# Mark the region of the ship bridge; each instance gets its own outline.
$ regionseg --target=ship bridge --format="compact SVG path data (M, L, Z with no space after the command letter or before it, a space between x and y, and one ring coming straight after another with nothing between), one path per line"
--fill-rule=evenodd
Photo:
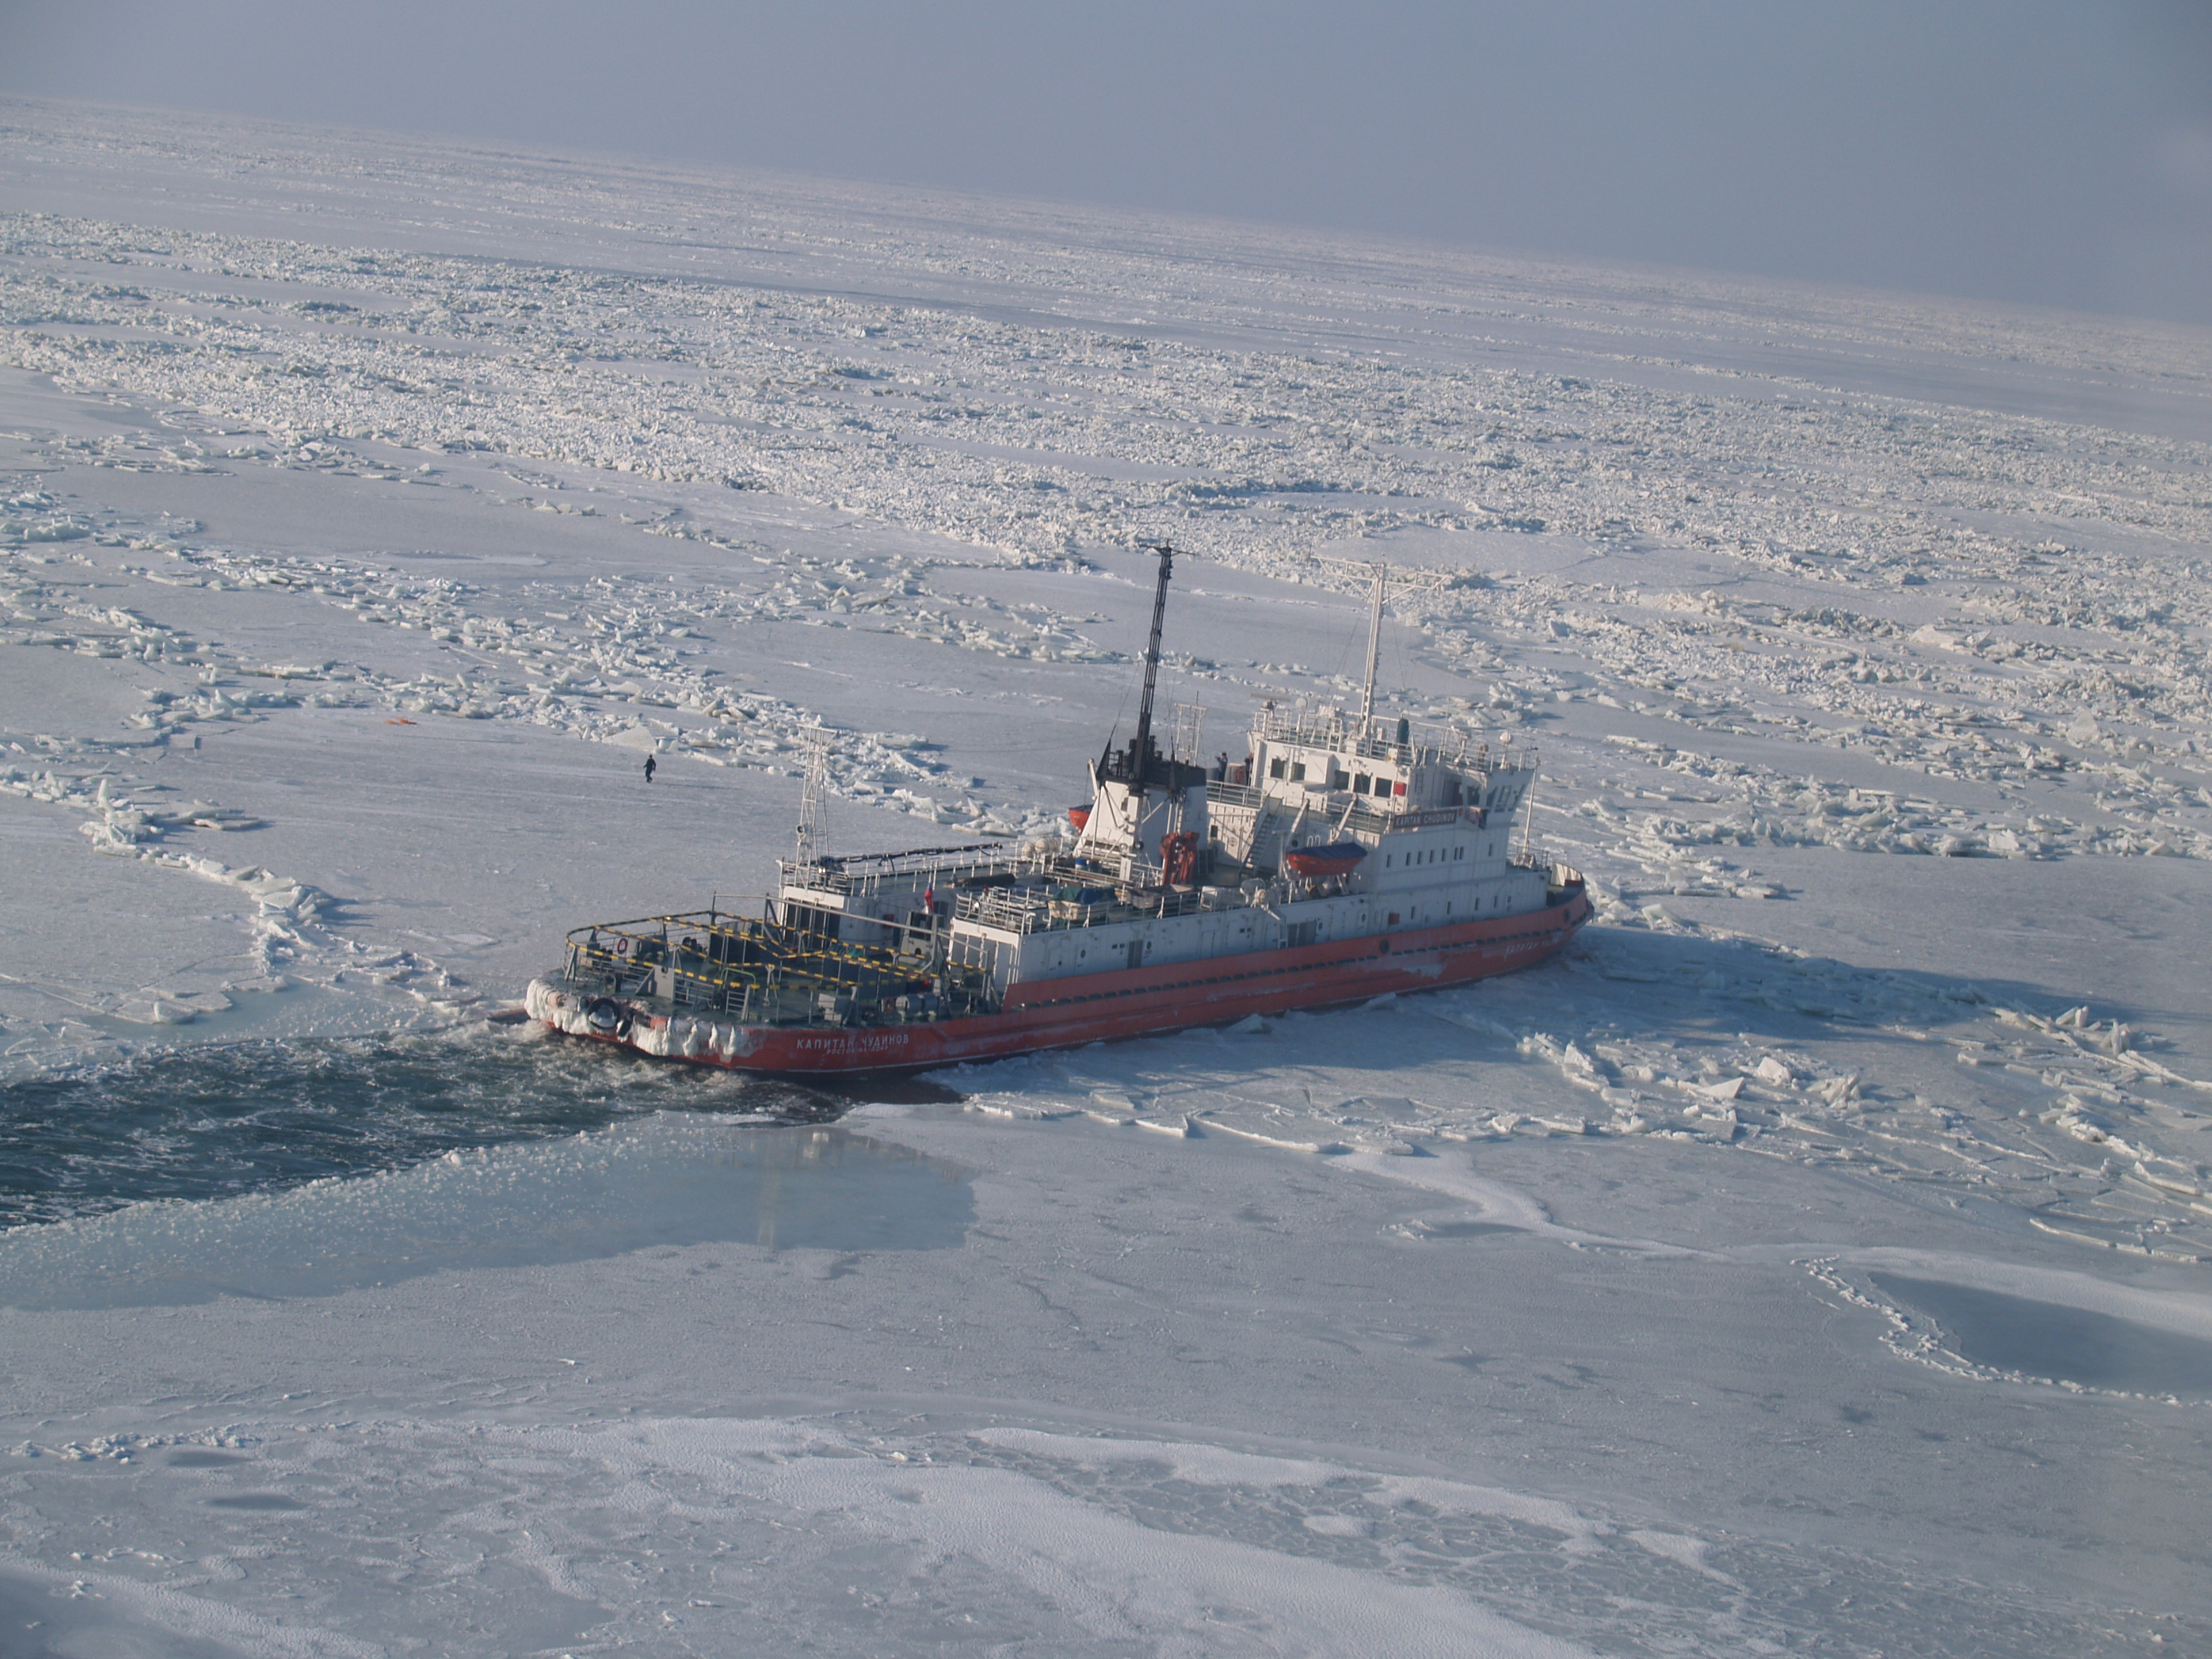
M1516 783L1534 772L1538 758L1534 746L1504 740L1495 746L1459 728L1384 716L1358 717L1335 708L1279 708L1270 703L1253 722L1247 782L1271 799L1302 806L1313 796L1347 795L1384 813L1469 805L1510 812L1521 797L1516 787L1510 805L1496 784Z

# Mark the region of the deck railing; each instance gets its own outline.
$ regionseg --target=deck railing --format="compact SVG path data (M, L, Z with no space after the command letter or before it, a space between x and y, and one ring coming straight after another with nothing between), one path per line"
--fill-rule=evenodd
M862 892L890 881L911 881L915 877L955 877L982 869L1019 866L1024 859L1000 842L885 853L822 856L805 862L782 860L778 864L781 884L820 891Z
M1341 710L1267 708L1255 716L1251 727L1254 738L1328 750L1354 758L1427 763L1443 763L1464 769L1486 773L1535 765L1539 754L1534 744L1504 742L1494 744L1460 727L1428 721L1407 720L1407 739L1399 741L1397 717L1375 716L1363 723L1358 716ZM1209 785L1210 795L1221 786Z

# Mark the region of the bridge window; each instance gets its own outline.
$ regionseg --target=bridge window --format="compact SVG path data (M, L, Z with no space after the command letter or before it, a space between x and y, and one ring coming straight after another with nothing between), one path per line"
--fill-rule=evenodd
M1371 779L1368 775L1355 775L1352 786L1352 792L1356 793L1369 793Z
M1269 762L1269 777L1279 780L1285 778L1286 763L1285 757L1278 756Z
M1291 763L1290 769L1290 781L1303 781L1306 775L1306 767L1304 761Z

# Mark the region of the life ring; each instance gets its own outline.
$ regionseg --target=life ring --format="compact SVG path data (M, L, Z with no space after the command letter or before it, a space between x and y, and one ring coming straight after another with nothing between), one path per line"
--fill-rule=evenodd
M619 956L626 956L630 953L633 941L628 936L617 939L615 947L615 953Z

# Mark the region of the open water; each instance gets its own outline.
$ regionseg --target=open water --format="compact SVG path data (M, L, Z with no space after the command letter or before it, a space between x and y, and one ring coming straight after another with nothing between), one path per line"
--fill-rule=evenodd
M569 1136L652 1113L693 1111L744 1117L763 1127L827 1123L872 1093L835 1092L644 1059L601 1047L544 1039L526 1029L479 1026L447 1033L191 1047L125 1063L0 1085L0 1229L91 1215L146 1200L216 1198L285 1188L323 1178L392 1170L498 1144ZM900 1098L932 1098L929 1085L905 1084Z

